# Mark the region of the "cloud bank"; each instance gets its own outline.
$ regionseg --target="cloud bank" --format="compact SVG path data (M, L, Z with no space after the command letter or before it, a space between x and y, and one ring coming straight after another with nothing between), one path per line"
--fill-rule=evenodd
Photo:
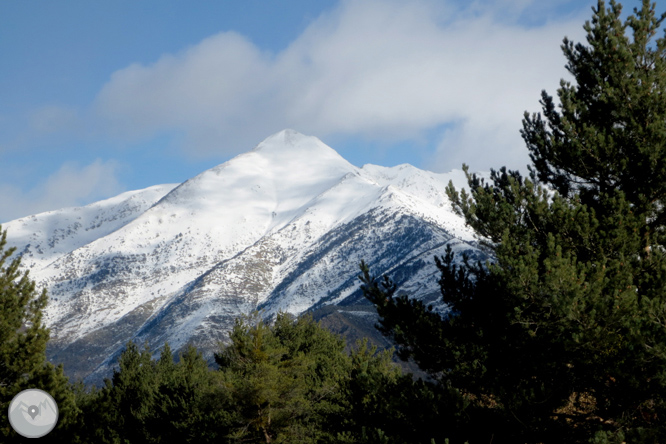
M529 160L518 131L524 110L539 111L538 99L542 88L554 94L561 78L567 75L559 46L565 34L578 42L583 38L582 23L589 14L529 28L500 19L498 8L482 9L476 4L460 10L445 2L372 0L341 2L337 8L319 17L290 45L278 53L267 53L236 32L222 32L176 54L167 54L151 65L135 64L115 72L96 98L94 109L110 133L128 139L145 139L161 133L176 132L182 136L183 149L196 156L227 155L243 152L269 134L287 127L317 136L342 135L397 143L419 138L426 132L441 127L436 151L426 168L437 170L457 169L463 161L478 169L502 165L522 169Z

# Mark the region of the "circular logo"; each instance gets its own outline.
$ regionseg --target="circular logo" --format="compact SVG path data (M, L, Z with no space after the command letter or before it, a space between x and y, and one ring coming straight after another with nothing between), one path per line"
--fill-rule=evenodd
M19 434L25 437L32 438L38 438L46 435L55 427L58 417L58 407L53 397L46 392L38 389L27 389L17 394L13 399L9 407L9 421L13 429Z

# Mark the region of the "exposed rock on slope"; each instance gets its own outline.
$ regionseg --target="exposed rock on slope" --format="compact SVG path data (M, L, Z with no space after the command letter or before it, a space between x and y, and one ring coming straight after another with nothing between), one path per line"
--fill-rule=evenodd
M158 350L167 340L175 350L191 342L211 357L219 341L223 341L236 316L260 307L267 317L281 310L296 314L328 305L355 306L364 303L359 291L358 264L363 258L376 274L391 273L402 291L430 301L438 296L437 273L432 258L444 252L446 245L478 255L471 232L452 211L444 190L450 178L459 186L464 185L463 173L436 174L405 165L389 168L372 165L356 168L316 138L286 130L269 137L256 148L178 185L163 185L132 192L80 208L70 208L23 218L5 224L10 244L16 246L34 280L48 288L51 298L45 317L53 335L48 356L56 362L64 362L69 374L95 380L109 374L109 367L130 338Z

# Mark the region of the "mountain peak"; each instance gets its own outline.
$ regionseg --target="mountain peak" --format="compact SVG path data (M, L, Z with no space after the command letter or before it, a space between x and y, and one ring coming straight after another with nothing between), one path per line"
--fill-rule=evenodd
M268 137L260 143L251 151L268 157L272 160L282 160L286 157L293 158L318 158L322 157L332 159L344 160L336 151L325 144L317 137L305 135L294 130L290 129L285 129Z
M279 143L285 145L295 145L300 142L306 139L313 139L320 140L315 137L311 136L307 136L292 129L284 129L266 138L262 143Z
M176 351L190 342L210 357L228 335L236 316L260 309L267 316L283 311L295 314L334 303L352 307L364 301L358 286L357 264L365 257L378 275L386 273L412 277L402 279L398 291L432 302L439 292L436 267L428 258L445 253L447 244L477 260L486 260L471 242L472 232L452 209L445 192L449 176L426 172L404 165L392 168L368 165L357 169L319 139L286 129L267 138L253 149L204 172L178 186L167 185L123 195L82 208L67 209L9 222L9 241L39 286L47 288L51 299L43 317L51 332L49 360L64 362L72 377L85 377L97 383L107 376L126 341L148 342L153 351L168 341Z

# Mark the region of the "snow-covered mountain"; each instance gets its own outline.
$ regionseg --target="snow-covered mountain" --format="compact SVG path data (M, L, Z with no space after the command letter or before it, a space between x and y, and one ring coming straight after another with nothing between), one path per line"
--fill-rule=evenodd
M437 273L432 256L443 254L447 244L480 256L472 232L452 210L444 189L451 179L457 187L465 186L464 173L434 174L405 164L391 168L372 165L356 168L315 137L309 137L288 129L271 136L250 151L178 185L161 185L127 193L80 208L69 208L22 218L2 225L8 232L9 246L15 246L32 278L49 289L50 301L44 317L51 330L50 360L64 362L67 373L94 380L107 373L128 339L147 344L156 351L167 341L175 351L191 342L210 357L230 329L236 316L260 308L267 317L281 310L296 314L328 305L338 305L340 309L365 303L359 290L358 265L363 258L375 274L390 273L403 292L432 301L438 293Z

